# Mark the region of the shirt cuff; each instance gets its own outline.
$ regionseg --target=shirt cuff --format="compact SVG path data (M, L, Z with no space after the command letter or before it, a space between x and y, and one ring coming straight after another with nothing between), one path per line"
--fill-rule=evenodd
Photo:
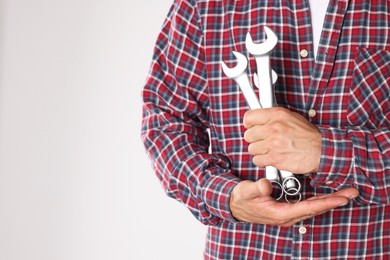
M227 172L222 174L216 175L210 178L207 182L206 186L202 190L202 196L207 206L208 211L213 215L230 222L237 222L232 215L230 209L230 198L233 188L242 180L230 172Z
M353 179L350 173L353 163L353 145L351 140L348 135L347 130L343 129L321 126L323 127L318 127L322 135L322 150L319 168L318 172L314 175L312 177L311 185L315 187L326 185L325 186L335 189L338 189L353 185Z

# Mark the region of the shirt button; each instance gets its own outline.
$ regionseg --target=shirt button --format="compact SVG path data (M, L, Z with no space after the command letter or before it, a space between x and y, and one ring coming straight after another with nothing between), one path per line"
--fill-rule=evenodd
M309 117L315 117L316 115L316 111L314 109L310 109L308 113Z
M306 234L307 230L306 227L302 226L299 228L299 233L303 235Z
M303 58L306 58L308 55L308 51L306 49L302 49L300 52L300 56Z

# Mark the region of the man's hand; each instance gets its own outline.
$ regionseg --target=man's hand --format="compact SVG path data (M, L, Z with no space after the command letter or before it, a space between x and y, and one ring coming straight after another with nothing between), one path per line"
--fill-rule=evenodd
M323 196L313 197L295 204L281 203L276 201L270 196L272 192L272 184L266 179L262 179L256 182L248 181L241 181L233 190L230 200L230 209L233 215L237 220L252 223L276 225L287 227L304 220L324 213L330 210L347 204L352 199L358 196L358 191L354 188L350 188L327 195Z
M300 115L283 108L269 108L263 109L250 110L245 114L244 125L247 129L244 136L245 140L250 144L248 148L249 153L253 156L253 163L259 167L273 166L281 170L286 170L298 174L305 174L315 172L318 170L320 160L322 144L321 134L317 128Z

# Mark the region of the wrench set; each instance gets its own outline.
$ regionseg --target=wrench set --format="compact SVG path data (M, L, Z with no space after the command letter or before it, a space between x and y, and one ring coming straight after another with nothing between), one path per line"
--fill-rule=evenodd
M259 88L259 99L258 99L253 88L246 71L248 64L248 60L242 53L232 51L237 60L237 65L233 68L228 68L226 64L221 60L221 64L223 71L227 77L234 80L242 91L250 109L267 108L276 106L273 84L274 85L277 79L277 74L271 69L270 60L270 56L278 41L276 34L265 25L264 28L267 38L263 43L257 44L253 41L249 31L246 36L246 47L249 53L254 56L256 61L257 73L254 74L254 85ZM280 170L268 165L265 169L267 179L270 180L274 187L273 192L273 197L278 201L282 199L289 203L295 203L301 201L301 185L298 179L291 172Z

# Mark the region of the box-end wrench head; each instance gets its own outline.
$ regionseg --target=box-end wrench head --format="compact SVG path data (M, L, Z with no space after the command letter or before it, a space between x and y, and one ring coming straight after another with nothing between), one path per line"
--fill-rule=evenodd
M266 173L265 177L271 182L273 188L271 196L277 201L278 201L283 198L283 196L285 193L281 181L282 183L282 181L279 175L278 169L275 169L277 168L271 166L267 166L265 169Z
M288 171L280 170L281 177L283 185L282 184L285 193L291 196L297 195L300 192L301 188L301 184L299 180L294 175L294 174Z

